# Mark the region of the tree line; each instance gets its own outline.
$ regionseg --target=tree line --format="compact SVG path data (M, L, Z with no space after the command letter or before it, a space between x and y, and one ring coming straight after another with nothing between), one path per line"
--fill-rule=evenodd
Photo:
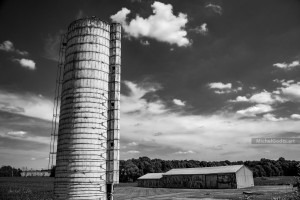
M186 160L171 160L151 159L147 157L141 157L137 159L120 160L120 182L132 182L136 181L139 177L148 173L157 173L166 172L174 168L185 168L208 167L218 166L235 165L244 165L251 169L254 177L259 177L282 176L297 176L299 168L300 162L292 160L286 160L282 157L277 160L272 160L263 158L259 161L236 161L232 162L227 160L223 161L208 161Z
M208 161L186 160L171 160L151 159L147 157L140 157L137 159L120 160L120 173L119 177L121 182L132 182L136 181L139 177L144 175L148 173L157 173L166 172L174 168L185 168L208 167L218 166L237 165L244 165L251 169L254 177L286 176L297 176L300 171L300 161L286 160L282 157L277 160L272 160L263 158L258 161L236 161L232 162L227 160L223 161ZM0 177L4 177L21 176L22 169L16 169L10 166L2 166L0 169ZM51 171L51 177L55 177L55 165Z
M2 166L0 169L0 177L20 177L21 175L22 170L21 169L17 169L10 166Z

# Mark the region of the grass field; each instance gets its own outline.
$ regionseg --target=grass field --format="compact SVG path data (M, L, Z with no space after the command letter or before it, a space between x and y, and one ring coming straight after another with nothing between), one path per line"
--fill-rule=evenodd
M263 179L255 179L255 183L257 186L251 188L241 189L228 189L224 190L212 189L181 189L159 188L143 188L137 187L136 183L121 183L115 187L115 200L124 200L128 199L139 200L147 199L158 200L184 200L207 199L205 200L214 199L228 199L239 200L244 199L273 200L277 200L286 195L291 195L294 190L290 185L282 185L285 183L289 184L293 177L270 177ZM53 200L53 178L45 177L35 177L27 178L19 177L13 178L9 177L5 178L0 176L0 200ZM247 195L243 194L244 191L249 192L255 192L257 195Z

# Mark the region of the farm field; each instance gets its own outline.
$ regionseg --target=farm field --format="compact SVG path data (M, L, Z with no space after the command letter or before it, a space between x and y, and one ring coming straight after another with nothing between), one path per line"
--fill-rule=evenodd
M224 190L210 189L203 189L199 190L195 189L182 189L160 188L140 188L134 183L121 183L115 187L115 200L124 200L128 199L139 200L145 199L170 200L184 200L205 199L209 200L216 199L231 199L235 200L242 199L251 199L266 200L281 197L287 194L291 194L294 190L291 185L281 185L285 181L293 180L292 178L284 177L272 177L268 178L255 180L258 185L252 188L240 189L228 189ZM53 200L53 178L45 177L31 177L27 178L21 177L0 177L0 200ZM251 195L248 197L243 193L244 191L257 193L257 195ZM273 184L277 183L278 185L263 185L271 181Z

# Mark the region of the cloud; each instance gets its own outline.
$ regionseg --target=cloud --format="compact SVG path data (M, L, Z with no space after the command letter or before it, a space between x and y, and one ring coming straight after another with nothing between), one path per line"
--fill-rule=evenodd
M205 7L210 9L216 13L220 15L222 15L222 11L223 13L222 8L221 6L209 3L209 5L208 3Z
M121 10L116 13L116 14L111 16L110 19L111 17L112 21L117 22L123 24L125 23L126 25L126 21L127 15L131 13L131 11L130 10L126 8L122 8Z
M228 83L216 82L212 82L214 83L209 83L208 86L209 88L214 90L214 93L219 94L224 94L228 93L237 92L243 89L242 88L242 87L233 88L232 85L232 83Z
M210 83L208 84L210 88L215 89L222 89L220 90L227 89L231 89L232 88L232 84L230 83L225 84L220 82L213 82L215 83Z
M129 151L127 151L127 153L134 154L139 154L140 152L141 151L131 150Z
M123 8L118 12L114 15L111 16L112 21L116 22L121 23L124 30L128 35L136 38L145 37L155 39L159 41L164 42L171 44L175 44L181 47L190 45L190 42L187 38L187 31L184 29L188 19L186 14L180 13L177 16L173 14L173 8L171 4L166 4L159 2L154 2L151 6L153 10L153 14L146 18L142 18L138 14L134 20L133 18L130 22L126 22L127 16L131 11L126 8Z
M280 88L279 89L281 95L288 100L295 102L300 102L300 85L298 83L292 84L284 85L285 82L283 82L283 84L284 86Z
M7 40L8 41L4 41L1 45L0 43L0 50L8 52L13 52L23 56L30 54L26 51L22 51L17 49L15 49L14 45L11 41Z
M190 29L190 30L195 32L199 34L206 35L207 35L208 31L207 25L208 24L204 23L200 26L195 27L197 28Z
M14 137L23 137L28 133L24 131L9 131L8 133L7 131L7 135Z
M289 70L295 67L300 66L300 62L298 61L294 61L290 63L284 63L286 62L282 63L277 63L273 64L273 66L278 68L285 69Z
M230 100L230 102L248 102L260 104L270 104L270 105L277 102L284 102L285 100L281 98L278 94L274 93L275 92L271 93L265 90L259 93L254 94L249 98L248 98L244 96L239 96L234 100Z
M253 106L252 106L243 110L238 110L237 113L238 114L249 117L257 116L255 115L259 114L269 112L273 110L273 108L269 105L262 104L258 104Z
M238 96L238 98L237 96L235 100L228 100L231 102L248 102L249 100L247 97L243 96Z
M287 120L287 118L281 118L283 117L276 118L274 114L268 113L264 115L263 114L263 119L270 121L276 122L280 121Z
M129 96L123 95L121 99L122 107L122 112L128 113L146 111L150 112L153 114L164 112L164 107L163 103L159 100L157 100L153 102L148 102L143 98L145 94L150 93L156 91L160 89L160 86L156 84L145 86L139 86L135 83L128 81L124 81L125 86L129 89L131 93Z
M126 144L129 146L135 146L139 145L135 142L131 142L131 143Z
M36 68L36 63L32 60L23 58L21 59L14 59L12 60L18 63L23 67L31 70L35 70Z
M224 149L224 146L226 146L226 144L220 144L222 145L217 145L206 147L209 149L216 150L214 151L219 151Z
M292 114L290 117L293 119L298 120L300 120L300 114Z
M261 104L272 104L276 102L281 101L282 103L283 99L282 99L277 95L271 93L264 90L263 92L257 93L251 96L249 99L250 102Z
M16 113L21 114L27 116L34 117L47 120L51 120L52 119L53 109L53 103L52 101L45 98L42 98L35 94L29 93L17 93L9 92L2 90L0 90L0 110L12 113Z
M158 132L157 132L152 135L157 136L159 136L163 134L164 133Z
M190 154L194 154L195 152L191 150L187 150L189 151L180 151L173 153L176 154L185 154L183 155Z
M54 61L58 61L59 57L59 51L60 43L62 35L64 32L65 31L61 30L54 34L48 34L44 41L44 51L43 56L48 59Z
M240 117L245 115L238 114L235 112L231 112L219 110L215 113L205 114L200 114L182 113L165 102L158 96L157 92L163 89L163 87L153 87L160 84L153 83L151 84L135 83L126 80L129 92L125 94L121 94L121 116L122 138L131 141L140 141L135 150L139 151L140 155L165 159L177 159L179 154L174 153L180 151L185 152L192 151L201 153L201 157L205 160L238 159L243 159L243 155L247 154L249 159L257 159L257 154L262 151L251 144L251 137L263 137L267 134L271 137L283 132L297 132L300 128L299 122L291 119L283 120L277 123L267 120L258 120L255 113L267 114L263 112L269 111L273 109L270 105L255 105L259 109L249 110L247 114L251 113L253 117ZM159 112L154 112L148 109L149 104L153 104L160 108ZM217 151L207 148L221 145L223 146L223 151ZM132 154L125 152L120 156L124 159L132 158ZM198 153L192 154L181 154L183 157L187 155L197 159ZM291 149L290 153L296 158L297 155ZM278 151L287 151L281 147L277 147ZM229 152L240 152L237 154L233 154ZM140 124L136 127L137 122ZM227 154L221 155L223 153Z
M173 103L176 105L181 106L185 106L185 102L179 99L173 99Z
M1 129L0 131L0 139L2 140L6 139L7 140L15 141L15 143L19 141L20 142L28 143L32 142L42 144L48 144L49 146L49 137L44 137L35 135L31 135L27 132L23 131L9 131L6 133L4 133Z

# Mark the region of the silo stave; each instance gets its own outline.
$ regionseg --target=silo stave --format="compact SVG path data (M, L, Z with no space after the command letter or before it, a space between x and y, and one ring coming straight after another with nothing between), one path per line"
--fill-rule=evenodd
M119 183L119 157L120 141L119 143L120 135L120 84L121 62L121 25L116 23L112 23L110 29L110 66L109 64L110 71L109 75L108 112L107 145L107 194L109 199L113 199L113 195L110 194L113 192L113 184Z
M65 55L65 63L63 77L61 99L61 106L59 126L55 184L55 199L106 199L106 168L107 146L107 114L108 110L107 106L109 85L109 67L110 45L110 24L102 21L97 18L86 18L75 21L69 25L67 36L67 43Z
M108 137L107 147L108 151L107 160L107 183L110 184L115 183L119 183L119 148L120 144L119 140L120 136L120 85L121 63L121 25L116 23L112 23L110 29L110 58L109 89L108 114L108 133L107 137Z

